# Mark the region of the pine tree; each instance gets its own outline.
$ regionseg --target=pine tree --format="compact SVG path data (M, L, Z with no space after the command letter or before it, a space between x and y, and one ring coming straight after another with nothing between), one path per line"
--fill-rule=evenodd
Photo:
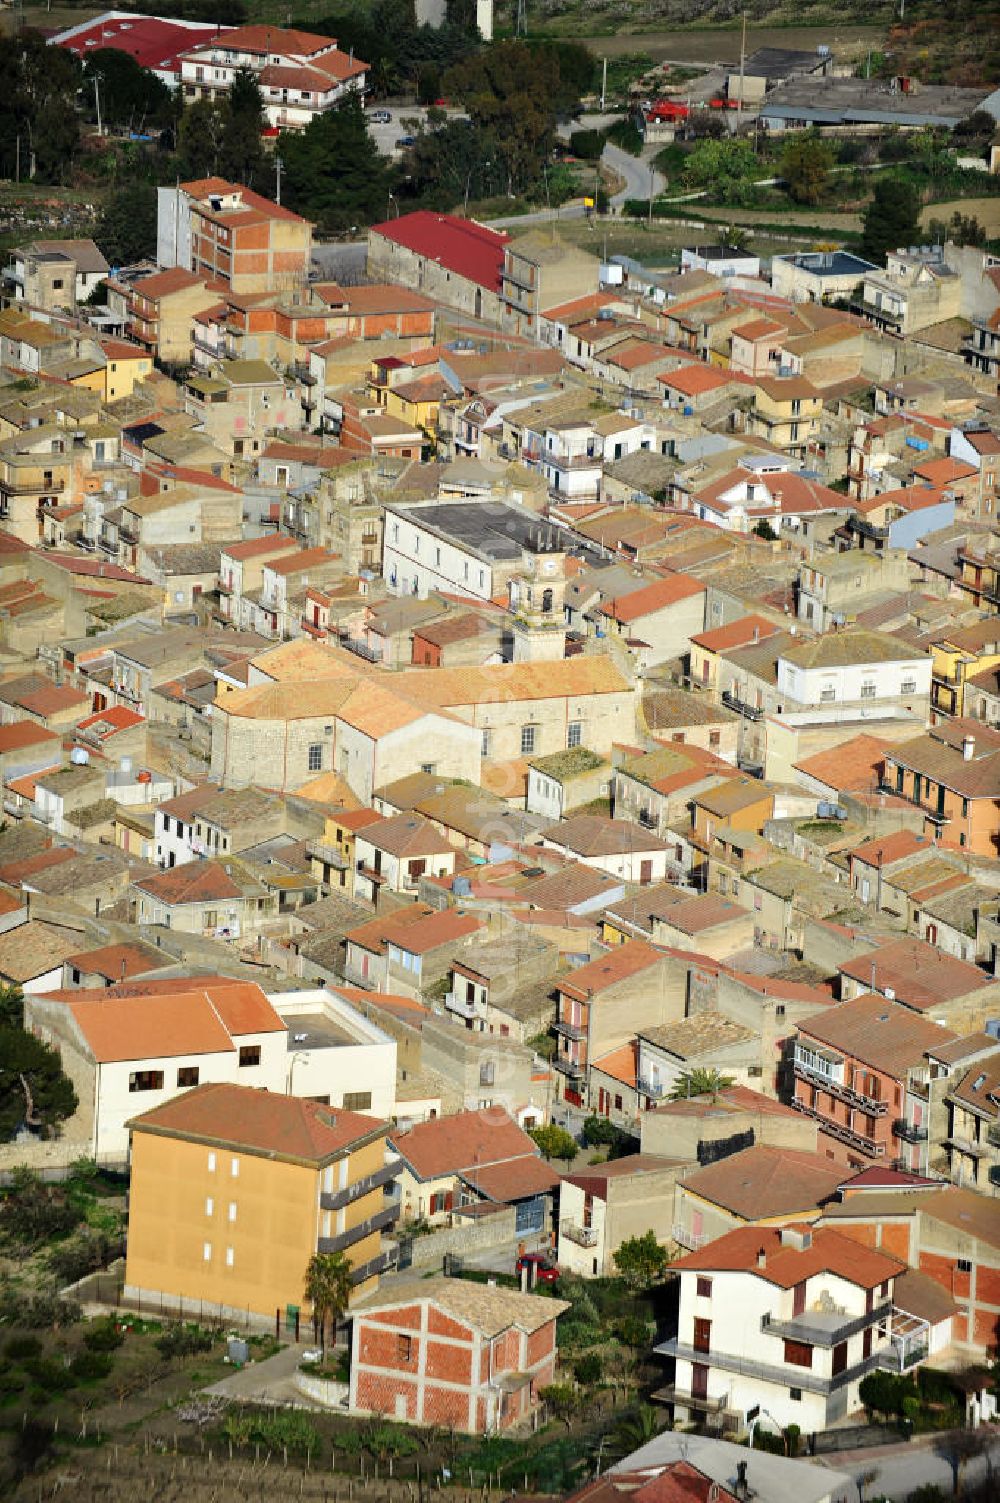
M920 198L916 189L902 178L880 175L876 184L874 193L865 213L861 252L868 260L882 263L888 251L913 244L919 236Z

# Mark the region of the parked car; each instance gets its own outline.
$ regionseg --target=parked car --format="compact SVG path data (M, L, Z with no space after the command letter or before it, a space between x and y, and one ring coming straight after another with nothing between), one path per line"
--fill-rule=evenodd
M391 111L384 109L375 109L370 112L369 119L373 124L390 124L392 119Z
M411 135L406 135L396 139L395 145L397 149L403 149L411 147L415 144L415 137Z
M541 1252L528 1252L520 1255L516 1260L515 1269L519 1275L524 1269L534 1269L536 1282L552 1284L558 1281L560 1274L558 1267L550 1261L546 1254Z

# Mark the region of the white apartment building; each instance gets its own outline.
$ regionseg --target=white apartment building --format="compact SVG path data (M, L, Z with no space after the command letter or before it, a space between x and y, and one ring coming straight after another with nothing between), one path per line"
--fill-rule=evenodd
M860 1408L858 1389L861 1379L879 1366L900 1370L892 1338L894 1280L906 1270L904 1262L828 1229L815 1229L803 1224L781 1228L754 1224L734 1229L672 1264L681 1281L677 1332L654 1350L674 1362L675 1376L668 1388L676 1421L728 1410L745 1423L764 1409L778 1426L798 1425L803 1431L821 1431Z
M887 702L926 707L930 695L932 660L930 655L909 650L897 639L876 632L846 631L826 635L790 649L777 659L777 694L788 708L849 705L874 708Z
M456 502L433 501L385 506L383 552L383 577L392 592L423 597L432 592L442 591L486 601L506 595L509 580L522 569L526 555L556 551L549 545L554 531L526 508L493 501L464 499Z
M359 1112L387 1121L396 1115L396 1040L362 1015L336 987L320 987L277 995L270 999L287 1030L287 1078L281 1089L290 1094L322 1101L334 1108Z
M128 1120L196 1085L225 1081L283 1092L288 1088L288 1047L286 1026L258 985L216 977L153 982L66 994L26 996L25 1026L59 1051L62 1067L76 1088L79 1103L76 1114L64 1125L64 1136L87 1143L87 1152L97 1159L125 1159L129 1146Z

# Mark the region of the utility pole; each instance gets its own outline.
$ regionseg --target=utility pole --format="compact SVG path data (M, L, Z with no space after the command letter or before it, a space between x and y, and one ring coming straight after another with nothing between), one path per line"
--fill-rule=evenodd
M281 176L283 168L283 162L280 155L276 155L275 160L276 182L276 205L281 206Z
M602 58L602 81L600 105L602 113L604 112L606 105L607 65L607 57Z
M744 87L746 30L746 14L745 9L742 14L742 28L740 62L739 83L739 98L736 129L738 133L742 124Z
M100 82L100 75L95 72L94 79L95 97L97 117L97 132L98 136L102 136L102 129L99 88Z

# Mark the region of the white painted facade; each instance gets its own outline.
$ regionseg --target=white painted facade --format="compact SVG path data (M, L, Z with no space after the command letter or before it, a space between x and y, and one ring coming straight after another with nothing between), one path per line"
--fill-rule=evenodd
M396 1112L396 1041L330 989L318 988L269 997L278 1015L287 1023L287 1079L279 1089L297 1096L328 1101L330 1107L355 1110L383 1121L392 1119ZM331 1027L343 1039L332 1046L310 1047L295 1035L308 1029L314 1018L319 1026ZM358 1093L371 1097L367 1104L358 1104Z
M386 507L383 558L383 577L391 593L416 595L422 598L431 592L440 590L489 601L494 593L494 574L492 565L472 552L433 534L419 525L419 513L415 509ZM509 561L503 578L509 573Z
M803 1336L798 1345L808 1348L810 1366L787 1360L786 1331L797 1328L793 1316L796 1291L767 1281L766 1267L755 1271L680 1270L681 1288L677 1339L658 1349L668 1355L676 1351L676 1407L684 1408L681 1395L696 1393L700 1384L694 1369L707 1369L707 1400L746 1416L751 1409L765 1409L782 1428L794 1423L804 1431L822 1431L839 1418L859 1410L858 1385L882 1352L891 1360L891 1316L865 1324L867 1290L827 1271L805 1280L804 1311L796 1320ZM854 1322L864 1327L829 1345L805 1340L805 1335L823 1325L833 1332ZM891 1302L891 1279L884 1292L874 1290L874 1313ZM841 1372L832 1371L843 1362Z
M644 848L644 840L649 837L637 824L635 830L635 848L630 851L610 854L584 855L563 846L556 835L543 837L542 844L544 848L563 851L568 858L605 872L626 882L647 884L663 882L666 878L670 852L657 840L657 849ZM609 900L605 894L602 905Z
M902 657L897 661L853 664L811 669L801 668L780 657L777 664L777 685L779 697L787 702L813 707L841 704L876 705L884 701L917 700L930 694L932 659L925 655L918 657Z

